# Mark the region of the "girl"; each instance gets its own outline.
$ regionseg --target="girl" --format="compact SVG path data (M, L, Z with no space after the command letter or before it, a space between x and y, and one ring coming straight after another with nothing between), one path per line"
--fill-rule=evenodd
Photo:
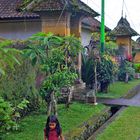
M44 130L44 140L64 140L64 137L62 135L62 130L60 126L59 122L56 116L54 115L50 116L49 116L47 120L46 127Z

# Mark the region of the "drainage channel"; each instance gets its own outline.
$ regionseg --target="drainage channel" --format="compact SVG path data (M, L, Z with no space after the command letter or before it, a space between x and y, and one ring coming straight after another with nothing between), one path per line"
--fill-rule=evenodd
M107 105L111 107L110 112L111 110L111 115L110 116L101 126L96 129L96 132L95 130L91 136L90 135L88 139L85 140L96 140L97 135L101 134L106 127L115 120L115 119L127 106L113 105Z

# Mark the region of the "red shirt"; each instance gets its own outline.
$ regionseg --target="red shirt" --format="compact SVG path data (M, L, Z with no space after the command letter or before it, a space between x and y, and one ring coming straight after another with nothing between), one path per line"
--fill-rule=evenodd
M49 131L49 135L48 140L59 140L58 137L56 129L51 130Z

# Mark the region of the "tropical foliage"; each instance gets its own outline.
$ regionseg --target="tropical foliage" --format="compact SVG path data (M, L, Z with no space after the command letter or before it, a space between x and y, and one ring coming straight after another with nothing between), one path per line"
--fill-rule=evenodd
M139 63L135 63L137 64L134 64L134 68L136 73L140 73L140 64Z
M4 101L4 100L1 96L0 98L0 136L2 136L2 135L5 131L6 130L10 129L11 127L15 125L14 121L12 120L12 116L13 110L11 106L8 102Z
M1 113L0 122L0 138L2 139L3 134L7 131L10 130L18 130L19 128L18 121L21 117L20 113L22 109L23 110L25 108L27 108L27 104L30 103L25 99L19 104L18 104L15 106L6 101L4 101L4 100L1 96L0 98L0 115Z
M64 37L60 37L56 36L51 33L47 34L41 33L36 34L28 39L29 43L26 50L25 51L25 55L29 57L31 60L33 65L34 65L38 63L40 65L40 69L45 72L46 76L43 83L41 90L41 94L44 99L48 102L48 108L53 109L52 104L56 106L56 102L55 97L54 95L58 95L58 92L60 95L60 91L62 87L70 87L73 83L74 81L77 77L75 63L76 63L76 59L81 49L80 42L78 39L72 36Z
M36 101L33 95L34 95L35 83L35 78L33 75L33 70L32 72L29 66L31 66L28 62L23 61L21 54L22 54L22 51L12 48L14 42L7 40L1 42L0 47L0 73L1 75L0 84L0 131L1 135L6 132L6 131L11 129L16 130L18 129L18 120L30 110L29 108L32 106L32 110L34 109L34 105L36 106L37 102L33 105L32 104L34 99L34 103ZM27 62L29 65L27 66ZM32 81L31 79L33 79L33 83ZM30 77L31 72L32 74ZM28 89L27 87L28 84Z
M134 78L134 75L135 71L133 67L132 68L132 63L126 60L122 60L119 67L118 79L121 81L127 81L127 76L129 81L130 80Z
M93 59L89 59L84 55L82 55L82 79L86 84L87 88L89 85L89 87L93 87L92 86L95 82L94 81L95 77L94 79L94 60Z
M100 90L106 92L107 92L107 89L109 85L113 80L115 77L116 71L117 73L117 68L116 64L113 63L111 59L112 58L107 55L104 55L100 57L100 61L97 61L97 79L98 83L100 86ZM83 56L82 71L82 78L84 82L85 82L87 86L94 87L95 81L95 74L94 70L95 64L95 60L87 57L85 56Z
M112 82L113 82L113 81L115 77L116 71L115 67L116 69L116 65L114 64L113 63L110 56L106 55L105 55L101 57L101 60L99 64L99 69L96 71L99 71L99 79L101 92L107 92L109 84Z

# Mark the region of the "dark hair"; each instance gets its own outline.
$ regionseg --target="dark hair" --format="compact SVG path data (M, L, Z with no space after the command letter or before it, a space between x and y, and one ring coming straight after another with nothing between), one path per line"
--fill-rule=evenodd
M56 124L56 128L57 134L59 137L61 133L61 129L60 124L56 116L54 115L52 115L47 118L46 127L46 135L48 139L50 129L49 124L51 122L57 123Z

